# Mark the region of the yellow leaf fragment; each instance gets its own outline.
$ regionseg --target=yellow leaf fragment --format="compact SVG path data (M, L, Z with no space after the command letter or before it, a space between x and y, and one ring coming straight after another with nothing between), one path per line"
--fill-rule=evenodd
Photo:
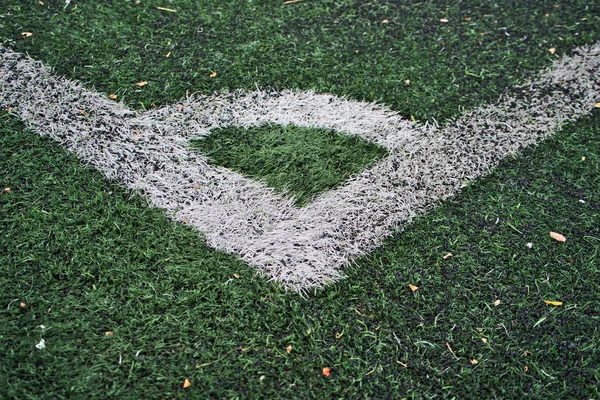
M105 336L111 337L109 336L114 336L114 332L112 331L107 331L105 332Z
M6 187L4 190L5 192L10 193L11 192L11 188L10 187Z
M480 362L476 359L472 359L471 361L470 359L470 363L473 365L476 365Z
M336 332L335 336L337 340L338 339L341 337L341 333L337 332Z
M483 343L487 343L488 341L488 339L483 337L482 336L481 340Z
M287 354L290 354L291 353L293 349L292 345L288 345L286 349Z
M158 10L170 12L177 12L176 10L168 8L162 7L156 7Z
M454 256L453 255L452 253L448 253L442 257L445 260Z
M595 102L595 106L596 108L600 108L600 102L596 103Z
M409 283L409 288L410 288L412 292L414 292L420 288L414 285L410 284Z
M148 82L146 81L141 81L135 84L139 87L142 87L148 84Z
M554 232L550 232L550 236L555 240L561 242L566 242L566 237L561 234Z
M564 303L560 301L554 301L544 300L544 304L545 303L549 305L556 306L560 306Z
M550 48L549 51L551 54L555 54L556 50L556 48Z
M33 33L31 32L22 32L22 34L21 32L22 36L27 37L29 37L33 35Z
M117 99L117 95L115 94L111 94L110 93L109 98L115 100Z
M496 300L495 300L493 304L495 305L493 306L499 306L501 302L502 301L498 299Z
M389 20L388 19L384 19L383 21L382 19L382 23L389 23Z
M184 389L187 388L191 386L191 382L186 378L184 381L183 386Z
M240 277L240 275L236 273L234 273L233 276L237 279L241 278Z
M165 56L166 58L170 57L170 56L172 52L170 50Z
M405 368L408 368L408 365L407 364L397 360L396 362L401 365Z
M217 76L217 72L212 72L209 76L212 78L216 77Z

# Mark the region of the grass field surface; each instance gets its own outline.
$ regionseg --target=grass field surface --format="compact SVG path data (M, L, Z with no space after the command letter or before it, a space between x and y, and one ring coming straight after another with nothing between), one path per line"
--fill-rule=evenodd
M209 248L191 227L169 220L161 210L147 207L145 199L113 183L50 140L39 136L3 104L0 120L0 397L20 399L47 398L558 398L591 399L600 397L600 109L565 127L551 139L502 162L498 168L415 221L375 251L345 268L346 279L302 297L270 282L237 257ZM385 104L409 119L442 123L474 107L492 102L575 47L600 41L600 6L589 1L549 2L426 1L418 3L395 1L308 0L287 4L269 1L222 2L214 1L8 1L0 12L0 43L54 67L56 72L140 110L176 103L190 93L208 94L225 90L302 89ZM245 173L257 177L264 173L243 160L257 160L261 141L268 142L281 126L258 130L214 131L213 151L239 142L244 135L261 138L214 162L223 165L241 163ZM385 154L354 149L345 141L322 143L307 130L305 143L289 143L263 155L302 164L291 156L318 148L343 160L343 168L364 153L360 168ZM281 181L283 190L313 195L300 183ZM281 174L284 164L272 163L265 173ZM563 244L549 236L556 231L567 237Z

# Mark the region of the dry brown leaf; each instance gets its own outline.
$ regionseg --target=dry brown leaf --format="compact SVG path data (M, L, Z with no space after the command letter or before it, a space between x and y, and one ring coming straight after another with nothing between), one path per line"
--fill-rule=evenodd
M184 381L183 386L184 389L187 388L191 386L191 382L186 378Z
M453 255L452 253L448 253L442 257L445 260L454 256Z
M138 85L136 86L142 87L148 84L148 82L146 81L141 81L135 84Z
M209 76L212 78L216 77L217 76L217 72L212 72Z
M476 365L480 362L476 359L472 359L471 361L470 359L470 363L473 365Z
M502 301L498 299L494 301L494 306L499 306L501 302Z
M453 350L450 345L449 342L446 342L446 345L449 350L455 358L455 359L459 359L458 358Z
M322 373L326 376L330 376L331 372L331 368L330 367L326 367L322 369Z
M549 305L556 306L560 306L564 303L560 301L554 301L544 300L544 304L545 303Z
M33 35L33 33L31 32L22 32L22 34L21 32L22 36L27 37L29 37Z
M551 54L555 54L556 50L556 48L550 48L549 51Z
M414 292L420 288L414 285L410 284L409 283L409 288L410 288L412 292Z
M566 242L566 237L561 234L554 232L550 232L550 236L555 240L561 242Z
M115 94L109 94L108 98L109 96L109 98L114 100L117 99L117 95Z
M288 345L286 349L287 354L290 354L292 352L293 348L291 345Z
M113 336L114 336L114 332L112 331L106 331L105 334L105 336L110 336L108 337Z

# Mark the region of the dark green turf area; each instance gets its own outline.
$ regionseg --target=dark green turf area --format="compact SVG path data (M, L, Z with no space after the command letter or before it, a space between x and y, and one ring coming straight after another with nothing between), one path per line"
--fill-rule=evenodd
M473 106L496 100L505 88L522 81L528 72L537 70L576 46L600 40L600 2L580 0L560 2L555 0L491 2L487 0L430 0L421 2L381 0L308 0L286 5L274 0L225 1L217 0L181 1L160 0L124 1L73 1L66 7L62 0L7 0L0 11L0 42L55 66L58 73L90 83L105 93L113 93L133 107L144 108L177 101L189 92L211 93L225 89L312 89L357 99L383 102L407 117L441 121ZM178 12L159 11L156 6L174 9ZM135 86L141 80L149 83L143 87ZM31 32L33 36L23 36L22 32Z
M144 207L144 201L105 181L100 174L84 166L45 139L25 130L18 120L5 114L0 118L0 167L2 178L0 198L0 355L0 387L7 398L391 398L428 398L435 395L451 398L595 398L600 396L600 266L600 119L597 111L521 157L506 161L497 171L423 217L372 254L346 269L349 278L305 300L257 277L254 270L235 258L207 248L187 226L168 222L161 211ZM559 231L568 238L564 245L550 239L549 231ZM560 307L547 306L543 300L563 301ZM33 347L43 338L47 341L44 351ZM325 377L320 370L331 367L331 377ZM186 377L193 385L182 390ZM413 294L408 284L420 287ZM450 251L455 257L442 259Z
M268 124L250 128L232 127L215 129L207 136L201 139L192 141L192 146L199 151L208 156L211 163L224 166L255 178L264 180L266 184L287 196L293 196L296 204L303 205L310 201L313 197L342 183L352 175L360 172L375 161L387 155L386 149L355 136L345 136L335 131L315 128L305 128L292 125L280 125Z

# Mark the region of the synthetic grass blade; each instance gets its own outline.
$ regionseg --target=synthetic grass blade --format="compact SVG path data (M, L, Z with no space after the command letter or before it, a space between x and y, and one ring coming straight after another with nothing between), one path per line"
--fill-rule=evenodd
M50 136L113 179L147 196L151 205L163 208L176 220L191 224L203 232L210 246L238 254L248 263L259 267L270 277L295 290L321 286L342 277L342 267L354 258L380 245L385 237L440 200L452 195L471 180L486 173L503 158L549 136L564 124L590 112L599 98L597 83L600 79L600 44L577 49L572 56L563 58L513 94L507 94L496 104L477 108L441 128L407 121L385 107L310 92L254 93L235 92L187 99L182 103L146 113L137 113L77 84L52 75L48 67L7 49L0 60L0 104L11 108L41 135ZM387 148L390 156L351 179L340 188L326 193L301 210L269 188L224 168L212 166L189 148L189 140L217 127L261 125L266 123L335 129L349 135L356 135Z

